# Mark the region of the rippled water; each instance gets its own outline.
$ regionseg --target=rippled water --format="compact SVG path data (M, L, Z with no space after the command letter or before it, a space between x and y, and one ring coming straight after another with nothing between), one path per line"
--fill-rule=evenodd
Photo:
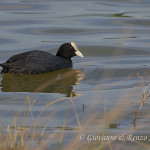
M12 55L29 50L38 49L50 52L55 54L58 48L62 43L74 41L78 44L79 48L85 57L83 59L76 57L72 59L74 65L72 69L65 69L49 73L36 75L26 75L0 74L0 122L6 127L19 110L24 110L25 99L28 98L34 103L32 111L33 115L28 119L27 126L32 126L36 118L44 106L56 99L63 98L65 99L48 107L40 118L39 128L47 123L47 133L56 130L61 130L64 125L65 114L68 112L66 133L70 136L75 132L78 125L75 115L75 109L79 117L82 127L86 127L90 132L103 129L104 123L100 123L103 118L105 113L118 110L118 116L112 120L109 117L106 128L110 133L122 133L126 130L133 128L133 122L134 114L137 110L141 102L142 85L147 86L150 82L150 48L150 0L107 0L103 1L93 0L78 0L74 1L46 0L16 0L12 1L8 0L0 0L0 28L1 32L0 37L0 63L4 62ZM148 100L137 122L141 132L149 130L149 104ZM21 125L24 118L22 112L17 125ZM115 124L118 126L114 129L109 128L109 124ZM85 120L89 120L89 118L93 118L92 122L87 123ZM71 95L73 103L69 102ZM68 136L66 136L64 141L68 141Z

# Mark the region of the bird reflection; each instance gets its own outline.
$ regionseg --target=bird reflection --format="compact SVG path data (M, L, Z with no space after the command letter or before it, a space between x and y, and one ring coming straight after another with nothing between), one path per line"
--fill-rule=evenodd
M82 79L83 79L84 75L80 70L67 69L63 69L61 70L52 72L41 74L26 74L22 75L12 74L3 74L2 76L1 87L1 91L6 92L37 92L52 93L56 93L65 94L68 98L72 93L72 96L76 96L77 94L76 92L72 92L73 90L73 85L79 84Z

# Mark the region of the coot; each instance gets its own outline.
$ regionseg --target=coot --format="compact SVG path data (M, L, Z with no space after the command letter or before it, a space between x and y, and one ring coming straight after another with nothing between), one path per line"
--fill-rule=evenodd
M10 58L4 63L0 64L1 67L3 67L1 73L18 73L27 74L33 73L37 74L38 73L42 73L49 72L64 68L68 68L72 67L72 62L71 57L76 56L78 56L83 57L82 53L78 50L77 45L73 42L69 43L65 43L60 46L56 55L56 56L50 53L38 50L34 50L22 53L15 55Z

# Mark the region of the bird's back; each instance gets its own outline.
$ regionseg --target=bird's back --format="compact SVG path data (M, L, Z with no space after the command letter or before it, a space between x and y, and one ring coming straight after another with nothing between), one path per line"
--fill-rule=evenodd
M59 57L47 52L37 50L33 50L31 51L30 51L15 55L8 59L5 63L1 64L0 65L1 66L3 67L2 73L41 73L48 72L56 70L63 68L67 68L72 66L71 58L70 60Z

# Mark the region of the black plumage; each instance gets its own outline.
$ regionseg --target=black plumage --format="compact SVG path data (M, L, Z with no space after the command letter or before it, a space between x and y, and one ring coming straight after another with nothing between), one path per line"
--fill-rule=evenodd
M3 67L1 73L21 73L25 74L30 73L42 73L49 72L64 68L68 68L72 67L72 62L71 57L78 55L78 56L83 57L82 53L78 50L76 44L73 42L69 43L66 43L61 45L57 52L56 56L48 52L46 52L38 50L34 50L22 53L15 55L10 58L4 63L0 64L1 67Z

